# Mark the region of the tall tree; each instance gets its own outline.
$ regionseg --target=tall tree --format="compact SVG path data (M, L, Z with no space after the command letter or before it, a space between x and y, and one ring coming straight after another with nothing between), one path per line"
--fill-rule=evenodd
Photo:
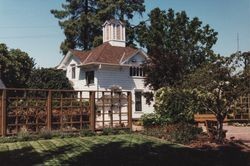
M20 88L27 87L27 81L29 78L32 70L35 64L34 59L29 57L27 53L24 52L19 49L14 49L8 50L7 46L4 44L0 44L0 58L1 74L1 78L6 86L9 87Z
M137 39L141 46L146 47L148 51L149 58L144 67L147 75L145 83L150 86L155 90L165 86L174 86L178 82L182 80L184 75L191 72L205 62L213 59L214 55L211 47L217 42L217 33L208 25L202 26L202 22L196 17L190 20L186 13L184 11L175 13L171 8L168 12L160 10L159 8L155 8L150 12L148 20L140 23L140 24L137 28Z
M102 34L102 24L107 20L114 18L120 19L120 20L126 22L128 44L132 44L134 39L133 33L133 29L129 23L129 20L133 18L134 14L137 13L141 14L145 11L144 0L136 0L138 1L130 0L75 0L66 0L66 3L62 3L62 10L51 10L51 13L59 20L59 24L64 31L66 38L61 45L61 49L64 54L70 49L78 48L83 50L87 50L93 47L101 44Z
M50 68L41 68L39 69L34 69L32 72L29 80L28 83L29 88L40 89L73 89L73 88L70 82L63 71L57 70Z

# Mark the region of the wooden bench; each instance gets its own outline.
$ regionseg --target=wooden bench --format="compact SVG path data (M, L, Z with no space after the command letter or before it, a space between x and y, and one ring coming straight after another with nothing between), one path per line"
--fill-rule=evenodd
M216 118L214 114L195 114L194 117L195 122L198 123L205 123L206 120L216 121Z

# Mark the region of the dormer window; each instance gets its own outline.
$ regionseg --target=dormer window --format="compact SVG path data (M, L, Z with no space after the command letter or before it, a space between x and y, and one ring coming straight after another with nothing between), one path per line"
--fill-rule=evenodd
M145 75L142 67L140 66L131 66L130 69L130 76L144 77Z

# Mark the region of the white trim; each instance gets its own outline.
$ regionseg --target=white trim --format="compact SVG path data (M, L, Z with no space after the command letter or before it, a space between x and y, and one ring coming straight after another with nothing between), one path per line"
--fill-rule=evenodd
M120 59L119 63L121 64L125 55L125 52L124 52L121 59Z
M148 55L141 49L138 49L136 52L122 62L121 64L125 64L127 62L132 58L138 54L138 53L142 53L143 56L147 59L148 59Z
M80 64L81 64L80 59L74 55L71 51L68 51L68 52L61 61L57 67L57 69L61 69L65 70L65 69L67 66L67 64L71 57L75 57L77 59L77 63Z
M122 66L128 67L132 66L128 64L121 64L123 65L119 64L106 63L92 62L91 63L83 64L78 65L78 67L81 67L91 65L104 65L115 66L119 66L124 67Z
M85 59L83 63L85 63L89 57L91 54L92 56L92 52L90 52L86 59Z
M57 69L64 69L66 66L65 65L68 60L69 60L72 55L70 51L68 51L68 52L63 58L60 62L58 66L57 65Z

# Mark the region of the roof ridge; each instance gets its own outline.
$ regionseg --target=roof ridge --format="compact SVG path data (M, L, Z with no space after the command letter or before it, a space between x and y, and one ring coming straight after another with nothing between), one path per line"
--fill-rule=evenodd
M91 50L87 57L82 63L85 63L89 57L91 54L92 56L92 52Z
M119 62L120 64L122 62L125 55L125 51L124 51L122 56Z

